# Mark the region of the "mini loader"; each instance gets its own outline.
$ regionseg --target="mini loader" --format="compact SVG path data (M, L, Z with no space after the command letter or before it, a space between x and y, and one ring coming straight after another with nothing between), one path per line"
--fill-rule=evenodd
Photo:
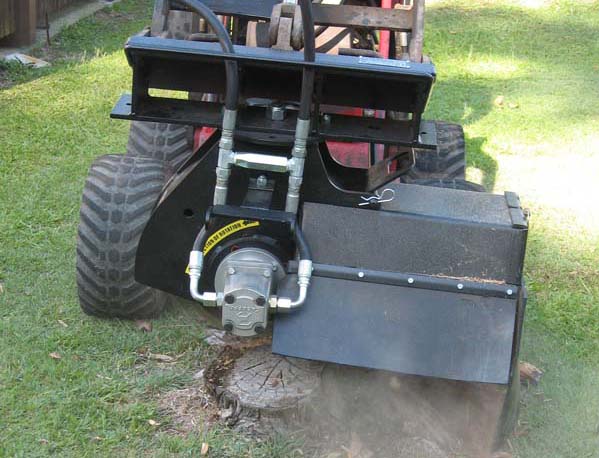
M272 352L281 355L428 378L492 385L501 398L497 412L497 445L513 428L518 406L518 356L526 296L522 275L528 223L516 194L493 195L464 180L464 138L461 126L421 119L437 75L433 63L422 54L424 1L351 1L334 4L269 0L156 0L151 30L129 39L124 49L133 73L132 92L121 97L110 116L132 122L127 154L102 156L92 164L83 194L77 249L77 280L82 311L100 317L144 318L157 316L173 296L189 299L218 315L226 332L245 337L272 332Z

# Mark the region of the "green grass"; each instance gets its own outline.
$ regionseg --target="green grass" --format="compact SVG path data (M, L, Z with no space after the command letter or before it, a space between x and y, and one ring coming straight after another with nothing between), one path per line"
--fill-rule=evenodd
M149 22L151 1L123 0L110 15L102 13L65 30L49 54L41 48L35 54L52 58L53 67L36 71L4 66L0 72L13 86L0 90L0 429L0 456L141 456L196 455L202 441L210 441L213 456L291 457L293 446L284 440L257 444L224 430L175 437L167 432L170 420L158 407L157 396L171 388L185 386L208 351L202 340L203 324L193 308L178 307L154 324L153 333L141 334L130 323L89 319L79 312L74 281L74 247L80 195L87 169L95 156L125 150L128 124L107 118L114 101L130 86L130 72L121 49L124 40ZM522 357L546 370L541 386L530 389L524 399L520 426L528 433L512 440L518 457L599 457L599 209L594 199L599 195L599 41L599 2L501 0L478 2L448 0L430 2L427 20L426 50L437 64L438 79L427 117L463 123L469 140L469 176L500 192L506 189L517 191L533 212L526 269L530 295ZM137 356L146 351L183 356L166 370ZM58 352L62 359L51 359L51 352ZM537 9L525 4L544 3ZM150 418L162 426L149 425ZM504 104L494 103L502 95Z

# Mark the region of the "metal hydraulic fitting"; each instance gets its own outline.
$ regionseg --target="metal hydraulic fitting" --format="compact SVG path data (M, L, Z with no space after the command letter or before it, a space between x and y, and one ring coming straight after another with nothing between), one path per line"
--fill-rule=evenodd
M228 183L231 172L231 168L232 160L234 139L233 135L236 124L237 110L224 109L221 137L219 143L219 152L218 165L216 169L216 182L213 201L213 205L225 205L227 200L228 188Z
M199 293L199 279L200 281L203 265L203 252L195 250L190 252L189 265L190 289L190 294L194 300L202 302L204 306L217 306L217 293L213 292L209 292Z
M289 169L290 173L289 180L285 211L293 213L297 213L300 199L300 192L303 176L305 162L305 158L307 154L307 143L310 130L310 120L297 119L296 129L294 145L292 151L292 159L290 160Z
M298 279L299 291L298 296L295 300L285 297L274 298L270 301L271 308L276 309L277 312L288 313L302 306L306 300L313 269L311 260L300 260L298 267Z

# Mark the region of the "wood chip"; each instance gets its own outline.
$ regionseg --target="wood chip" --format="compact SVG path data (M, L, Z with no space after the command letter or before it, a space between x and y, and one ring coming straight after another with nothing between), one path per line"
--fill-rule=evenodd
M137 329L143 332L152 332L153 327L152 326L152 322L147 320L135 320L135 325Z
M55 352L52 352L48 355L53 359L54 359L58 360L62 358L62 357L59 353Z
M156 427L160 426L160 423L152 419L149 419L148 422L151 426Z
M60 320L60 319L56 321L62 326L66 328L68 328L68 324L62 320Z
M540 369L529 363L525 362L520 362L519 365L520 379L521 383L531 383L536 386L539 383L544 372Z
M209 449L209 444L204 442L203 444L202 442L200 453L201 456L205 456L208 455Z

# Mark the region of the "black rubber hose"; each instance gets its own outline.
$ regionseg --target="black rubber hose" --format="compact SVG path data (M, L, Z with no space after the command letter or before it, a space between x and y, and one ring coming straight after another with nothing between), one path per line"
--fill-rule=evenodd
M295 227L294 236L296 245L300 256L300 260L312 260L312 254L308 244L302 231L298 223Z
M230 54L234 54L234 48L231 39L227 30L210 8L205 5L199 0L178 0L178 3L184 4L187 7L203 17L217 36L223 51ZM239 79L237 62L229 60L225 60L226 76L226 86L225 107L230 110L236 110L237 106L239 91Z
M204 246L207 240L207 233L206 228L204 225L196 237L195 241L194 242L192 250L195 251L199 251L203 252Z
M302 16L304 43L304 62L315 62L315 40L314 21L312 11L312 4L311 0L300 0L300 5ZM313 90L314 92L314 84L315 74L314 69L305 67L303 72L299 114L299 118L303 120L309 120L310 116Z

